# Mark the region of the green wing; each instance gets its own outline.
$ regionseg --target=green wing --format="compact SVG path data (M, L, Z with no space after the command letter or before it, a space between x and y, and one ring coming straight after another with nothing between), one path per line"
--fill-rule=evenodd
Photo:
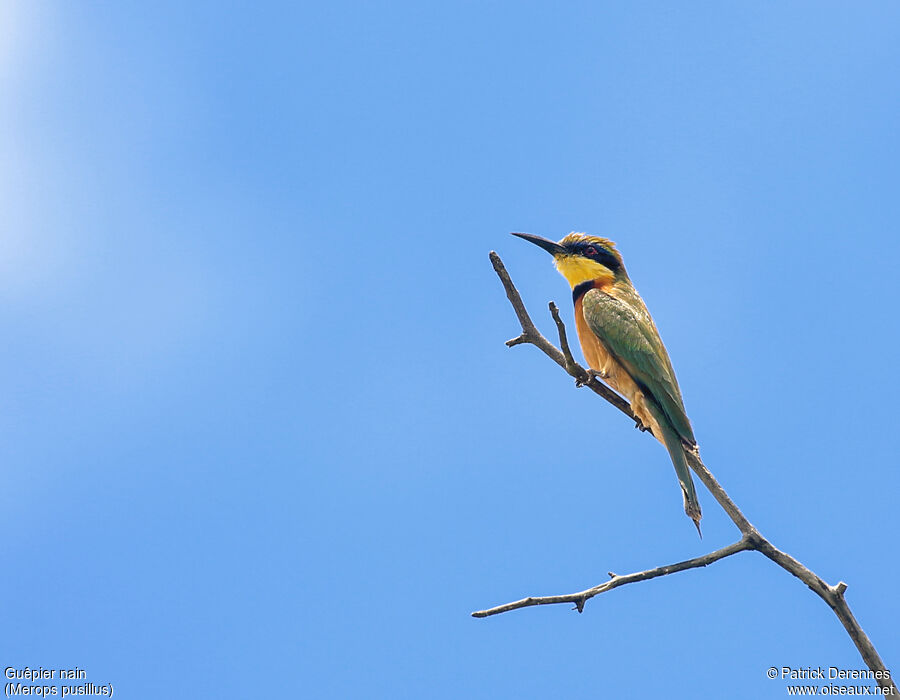
M640 385L647 389L680 437L692 445L696 443L669 357L650 316L642 302L628 304L597 289L592 289L585 294L582 302L585 321L607 349Z

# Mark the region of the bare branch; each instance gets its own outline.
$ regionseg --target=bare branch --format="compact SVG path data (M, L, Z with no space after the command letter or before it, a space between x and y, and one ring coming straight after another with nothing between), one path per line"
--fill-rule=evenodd
M830 607L843 625L867 666L874 671L885 671L885 666L874 646L853 615L844 597L847 586L843 581L832 587L796 559L775 547L752 525L703 463L698 448L684 448L691 467L742 534L741 540L720 550L683 562L622 576L609 573L612 579L589 589L573 594L527 598L471 614L475 617L486 617L521 608L547 604L574 603L579 613L583 610L585 602L592 597L626 584L647 580L689 569L701 567L745 550L756 550L803 582ZM507 342L508 346L528 343L536 346L581 384L587 386L631 419L637 421L627 401L598 380L574 360L569 347L564 324L554 303L550 302L550 311L558 330L562 351L547 340L534 325L514 284L497 253L491 250L490 259L522 326L522 335ZM890 688L893 695L899 693L891 678L877 680L881 688Z
M702 461L699 454L699 449L695 447L694 449L685 449L687 460L692 469L707 488L733 522L744 535L755 535L761 538L759 534L728 495Z
M566 362L566 369L570 375L577 371L576 368L578 364L572 355L568 342L565 326L559 314L559 309L553 301L550 301L548 306L552 316L557 326L560 343L560 347Z
M704 567L722 559L753 547L750 539L746 537L735 543L723 548L698 557L677 563L621 576L609 572L610 580L581 592L563 595L527 598L485 610L473 612L471 616L481 618L530 606L567 603L575 603L577 611L582 612L586 601L595 596L627 584L651 579L695 568Z
M602 397L633 420L637 422L628 402L611 389L597 380L572 358L571 352L568 352L568 358L542 335L535 326L525 308L518 290L512 282L498 254L491 250L490 258L494 268L504 287L522 328L522 335L505 343L510 347L527 342L537 347L579 382ZM557 310L554 316L561 334L561 345L568 347L568 343L562 341L565 336L565 329ZM551 312L557 307L554 303Z

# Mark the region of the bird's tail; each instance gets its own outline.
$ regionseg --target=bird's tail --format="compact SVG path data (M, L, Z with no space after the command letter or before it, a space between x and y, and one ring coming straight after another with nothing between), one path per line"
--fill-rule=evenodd
M694 486L681 438L674 429L658 407L652 402L648 402L648 407L654 415L662 433L660 438L670 455L682 490L685 512L694 523L702 540L702 533L700 527L700 521L702 517L701 509Z

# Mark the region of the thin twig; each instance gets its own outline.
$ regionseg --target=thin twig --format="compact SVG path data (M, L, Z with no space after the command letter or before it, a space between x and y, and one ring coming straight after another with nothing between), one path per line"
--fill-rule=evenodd
M693 568L701 567L745 550L756 550L803 582L830 607L843 625L867 666L874 671L886 671L885 665L874 646L853 615L844 597L847 586L843 581L833 587L793 557L778 549L751 524L704 464L697 449L684 449L691 467L742 534L741 540L720 550L676 564L622 576L610 573L611 580L577 593L555 596L531 597L472 613L476 617L485 617L525 607L572 602L581 613L586 601L594 596L625 584L646 580ZM499 256L492 250L489 257L522 326L522 334L506 343L510 346L526 343L535 345L581 384L586 385L630 418L636 420L628 402L594 377L575 361L570 351L564 325L555 304L550 302L550 310L558 330L562 351L547 340L534 325ZM896 696L898 689L890 678L878 678L878 684Z
M548 306L552 316L557 326L561 350L565 359L567 372L571 375L577 371L578 364L572 355L568 342L565 326L559 314L559 310L554 301L550 301Z
M694 568L705 567L717 561L754 547L748 538L742 538L740 541L710 553L678 563L620 576L610 572L610 580L581 592L563 595L527 598L485 610L473 612L471 616L481 618L522 608L538 605L573 603L578 611L582 613L586 601L598 595L627 584L651 579Z

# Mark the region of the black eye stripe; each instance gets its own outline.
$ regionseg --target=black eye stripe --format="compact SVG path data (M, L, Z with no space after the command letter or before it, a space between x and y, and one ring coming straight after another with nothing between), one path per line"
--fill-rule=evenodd
M621 265L616 255L602 246L597 246L593 244L586 244L580 249L580 254L593 260L603 265L615 273L621 266Z

